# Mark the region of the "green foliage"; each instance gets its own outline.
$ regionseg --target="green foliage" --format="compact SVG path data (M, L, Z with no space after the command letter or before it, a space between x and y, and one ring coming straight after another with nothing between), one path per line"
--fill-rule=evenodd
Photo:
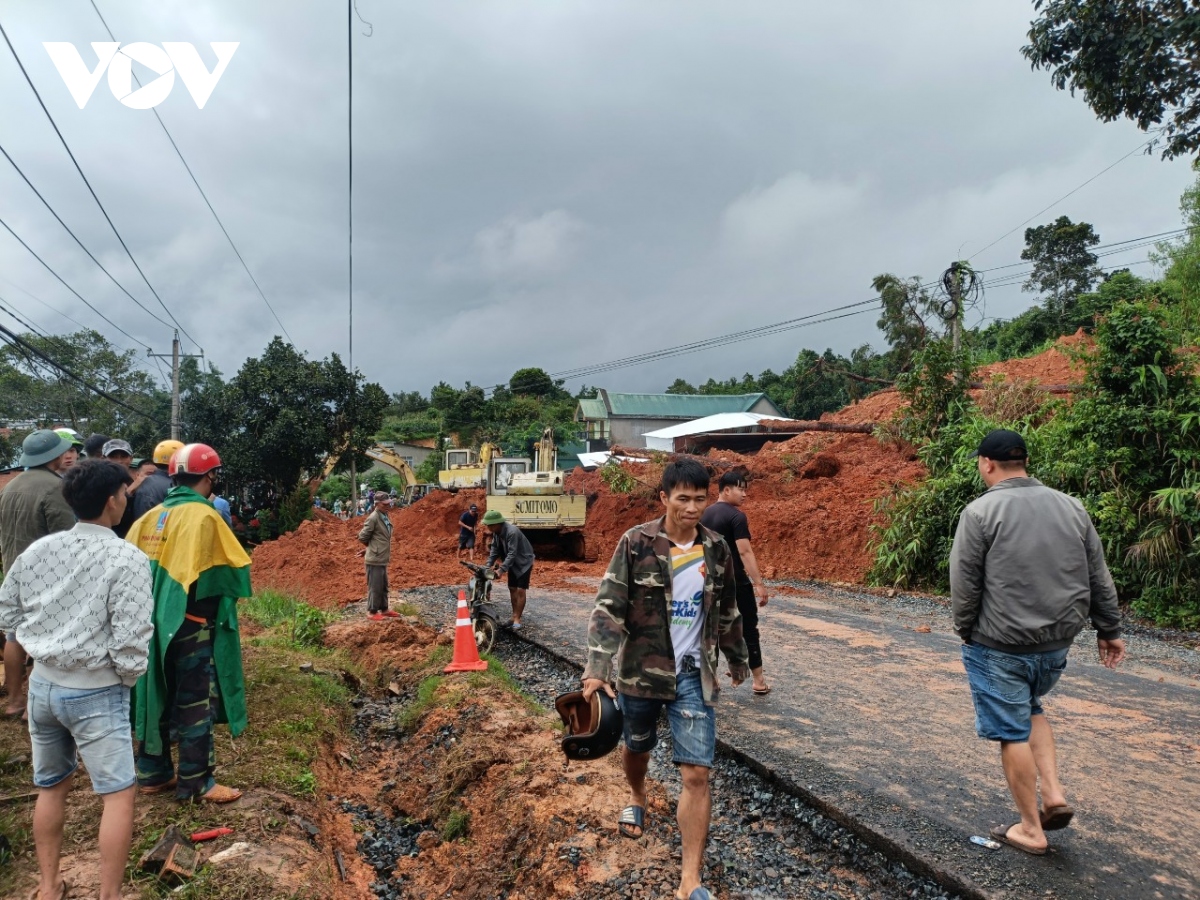
M441 448L441 443L439 443L439 449L429 455L414 471L420 483L438 484L438 477L445 459L444 452Z
M929 343L912 357L913 367L898 378L897 387L909 402L901 427L902 436L909 441L918 442L934 438L943 426L960 417L967 402L966 383L955 376L958 372L971 368L964 360L965 350L956 354L949 338L942 338Z
M897 359L900 370L907 369L913 357L924 347L930 336L926 320L941 309L941 303L923 287L919 277L902 279L892 274L882 274L873 279L872 287L880 296L882 308L877 326L883 333Z
M120 351L97 332L88 330L62 336L21 335L24 341L127 405L148 415L144 417L99 396L29 353L7 343L0 347L0 422L31 421L42 427L69 426L84 433L99 432L128 439L138 455L149 455L157 442L169 436L170 395L146 370L137 367L137 354L133 351Z
M1165 138L1164 159L1193 154L1200 149L1200 29L1196 29L1194 4L1172 0L1123 0L1119 2L1087 2L1083 0L1035 0L1034 7L1041 15L1032 24L1028 35L1030 43L1020 50L1036 69L1049 70L1054 87L1079 92L1102 122L1124 117L1134 120L1141 130L1160 129Z
M328 506L332 506L333 501L340 499L344 502L350 498L350 484L349 475L333 475L322 483L318 491L318 495Z
M617 461L611 459L598 471L602 480L614 494L630 494L637 488L637 480Z
M471 816L470 812L461 808L455 808L448 815L441 831L442 839L447 842L466 837L469 831Z
M1060 328L1065 320L1073 317L1075 304L1079 295L1088 291L1101 275L1096 256L1090 249L1101 241L1092 226L1086 222L1074 223L1067 216L1061 216L1051 224L1025 229L1026 246L1020 258L1033 263L1032 271L1023 286L1023 290L1043 294L1046 313L1056 319Z
M1071 404L1056 407L1053 418L1045 417L1045 408L1030 408L1018 419L990 418L962 401L919 451L931 474L924 484L898 490L877 504L884 518L873 539L875 558L870 577L875 583L946 589L948 555L958 514L983 489L969 455L990 428L1007 426L1024 434L1031 451L1030 473L1048 485L1080 498L1090 513L1106 549L1107 561L1121 596L1136 610L1160 623L1194 627L1200 623L1200 382L1176 354L1181 337L1166 324L1163 310L1143 302L1119 302L1097 326L1095 351L1087 360L1085 388ZM928 420L918 409L907 427L912 435L925 431Z
M301 484L288 494L280 504L277 512L278 534L284 534L293 531L304 521L313 517L311 496L308 487Z
M246 601L243 608L247 615L266 628L273 628L279 625L286 625L286 640L290 646L300 649L314 649L322 646L321 636L325 627L337 617L312 607L293 597L271 590L263 590Z
M221 453L231 494L244 495L252 504L273 507L299 485L307 473L318 472L330 453L364 449L372 443L390 399L378 384L362 384L362 376L350 374L336 354L319 361L308 359L276 336L259 359L249 359L227 385L211 379L197 384L187 398L189 439L213 444ZM360 461L364 470L370 462L363 456Z

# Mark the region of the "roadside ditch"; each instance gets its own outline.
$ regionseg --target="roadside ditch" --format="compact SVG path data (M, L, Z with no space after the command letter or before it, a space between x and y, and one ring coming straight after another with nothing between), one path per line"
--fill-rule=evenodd
M680 846L673 812L679 789L665 726L652 759L647 831L639 842L619 837L614 822L627 796L616 753L595 762L566 764L557 746L562 733L551 710L555 695L578 686L579 669L534 645L505 634L498 640L489 672L442 677L441 669L450 658L451 628L431 629L412 617L379 624L364 620L358 604L346 608L346 618L326 629L325 643L347 650L375 680L374 689L355 698L354 743L331 754L319 774L328 813L326 825L347 864L346 896L372 896L387 900L422 897L507 898L577 897L592 900L671 897L678 874ZM949 892L864 843L843 827L738 760L722 754L713 778L713 818L707 853L706 884L721 898L949 898ZM449 621L453 609L448 587L403 591L401 608L434 623Z

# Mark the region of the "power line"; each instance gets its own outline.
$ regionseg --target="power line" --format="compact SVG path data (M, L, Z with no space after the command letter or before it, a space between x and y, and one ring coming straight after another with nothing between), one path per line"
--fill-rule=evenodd
M42 109L84 183L119 242L145 284L175 325L199 348L199 345L178 321L151 284L135 258L91 185L48 109L1 23L0 34L3 38Z
M82 242L69 226L64 221L30 180L4 147L0 144L0 152L8 161L46 208L85 253L118 288L145 312L161 324L168 328L172 327L171 323L167 322L144 305L123 286L117 280Z
M39 255L0 217L0 226L4 227L7 231L65 287L90 309L106 322L130 339L144 347L148 350L152 349L149 345L130 334L102 313L72 287Z
M1154 143L1158 139L1156 135L1132 150L1061 197L1051 203L1021 223L988 244L969 258L972 259L994 246L1061 202L1080 190L1131 156Z
M98 396L118 406L161 426L162 422L153 416L95 386L88 381L27 342L5 326L0 325L0 337L10 344L25 352L35 356L65 376L81 385Z
M191 168L184 157L155 107L150 109L159 123L180 160L238 259L260 296L289 342L296 346L286 328L255 278L226 228L218 215ZM97 6L95 0L91 0L91 5L105 28L111 40L116 41L112 31ZM134 74L134 79L141 88L141 83Z

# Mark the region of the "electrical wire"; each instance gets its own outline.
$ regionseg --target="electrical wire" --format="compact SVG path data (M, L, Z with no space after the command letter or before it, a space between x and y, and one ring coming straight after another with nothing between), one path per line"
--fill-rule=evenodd
M171 320L196 347L202 350L197 342L178 321L154 288L133 255L86 176L43 100L25 67L2 24L0 24L0 34L3 38L43 111L71 160L74 166L123 249L145 284Z
M4 228L65 287L91 310L106 322L131 340L150 350L150 346L126 331L106 316L73 288L12 229L2 217L0 217L0 225Z
M132 413L161 426L164 422L99 388L27 342L4 325L0 325L0 338L27 354L32 354L68 378L78 383L96 395Z
M1038 217L1091 183L1128 158L1151 145L1159 138L1155 135L1132 150L1061 197L1051 203L1018 225L1003 234L972 255L969 259L973 259L997 244L1031 222Z
M260 297L291 344L296 345L274 308L266 296L210 201L191 168L182 154L175 140L167 128L156 108L152 107L151 110L164 132L171 145L212 215ZM91 0L91 4L111 40L117 41L94 0ZM140 89L141 85L135 73L134 78Z
M161 324L169 328L173 326L144 305L122 285L117 280L82 242L70 227L64 221L30 180L4 147L0 144L0 152L8 161L46 208L85 253L118 288L145 312Z

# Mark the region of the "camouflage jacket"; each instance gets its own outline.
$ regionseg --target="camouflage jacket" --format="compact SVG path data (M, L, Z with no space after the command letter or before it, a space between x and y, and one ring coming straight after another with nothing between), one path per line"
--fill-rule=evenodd
M670 634L671 585L670 542L663 532L664 518L632 528L621 537L600 587L588 630L588 661L583 677L608 680L614 656L618 656L616 684L618 692L647 699L674 700L676 687L676 666ZM701 674L705 704L714 705L720 692L717 677L718 649L726 654L732 676L741 679L748 677L748 652L742 635L742 621L737 606L731 552L721 536L700 525L698 539L702 542L705 556Z

